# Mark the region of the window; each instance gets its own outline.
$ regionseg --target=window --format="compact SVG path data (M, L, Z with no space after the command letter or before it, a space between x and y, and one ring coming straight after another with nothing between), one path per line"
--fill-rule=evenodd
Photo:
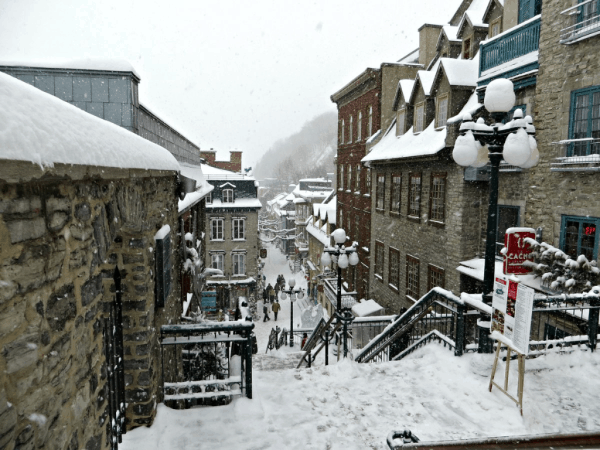
M234 276L245 275L246 271L246 266L245 261L246 255L242 253L234 253L232 254L233 266L233 274Z
M206 197L206 203L208 204L212 204L212 192L210 192Z
M347 217L347 224L346 228L347 236L352 236L351 218L351 217L350 213ZM343 224L342 225L343 227Z
M361 216L358 214L356 214L355 217L354 237L355 242L356 241L361 242L360 230L361 228Z
M232 203L234 202L234 198L233 191L232 189L224 189L222 192L222 198L223 203Z
M352 143L353 135L353 116L350 116L349 130L348 143Z
M400 213L401 197L401 176L392 174L392 178L391 191L391 195L390 212Z
M343 224L343 213L340 209L339 216L339 222L337 223L342 224Z
M399 264L400 254L398 250L390 247L389 250L389 266L388 283L391 288L397 292L399 287Z
M344 167L342 164L338 164L339 172L339 189L342 189L343 191L344 183Z
M397 119L397 136L401 136L404 134L405 130L405 122L406 112L405 110L401 110L398 114Z
M589 260L597 260L598 256L597 247L598 249L598 233L597 229L600 224L600 218L568 216L562 216L561 239L561 246L564 252L568 254L572 259L576 259L579 255L583 255Z
M518 206L498 205L498 225L497 229L496 252L496 256L502 257L501 250L504 246L506 229L519 226L519 212L520 208Z
M373 109L372 106L369 106L368 126L368 137L372 136L373 113Z
M448 100L448 96L438 97L437 126L442 127L446 125L447 121Z
M444 269L434 266L430 264L428 267L428 292L435 287L445 288L445 273Z
M358 116L357 133L357 141L360 141L362 138L362 112L359 112Z
M419 275L420 263L418 259L411 256L407 255L406 282L406 295L411 298L415 301L419 299L420 296L419 291Z
M347 190L351 190L352 188L352 168L350 164L348 164L347 167L347 186L346 184Z
M590 2L586 2L585 0L579 0L579 3L584 3L581 8L579 14L577 18L577 23L582 24L578 27L578 31L582 31L584 35L586 31L590 32L594 30L598 27L598 15L600 12L600 3L598 0L594 0Z
M232 219L232 239L235 240L244 240L246 239L245 232L245 218L236 218Z
M420 205L421 183L421 173L411 173L409 176L408 208L408 216L419 219L420 215Z
M439 223L444 223L445 219L445 195L446 173L437 174L433 173L431 176L430 201L429 220Z
M375 265L374 272L376 277L382 280L384 267L384 245L382 242L376 241L375 256Z
M425 107L424 103L422 103L416 107L415 126L415 132L419 132L423 131L424 123L424 117Z
M591 138L596 140L600 139L600 86L595 86L573 92L571 96L571 111L569 135L569 139L578 139ZM583 156L600 153L600 141L584 141L569 144L567 156Z
M463 59L468 60L466 59L470 59L471 49L471 39L465 39L465 40L463 44Z
M376 208L382 210L384 209L385 189L385 174L380 174L377 176L376 195Z
M520 23L530 19L535 16L541 13L541 8L542 0L519 0L518 21Z
M361 170L360 164L357 164L356 166L355 185L355 192L360 192L360 188L361 180L360 176Z
M491 23L490 28L491 32L490 33L490 37L493 37L501 33L501 28L502 16Z
M346 121L342 120L341 125L341 140L340 144L344 144L345 142L345 122Z
M223 271L224 255L225 254L219 253L215 253L211 254L211 268L216 269Z
M367 195L370 195L371 193L371 169L369 168L366 169L365 182L365 186L366 184L365 190Z
M223 240L224 238L224 219L222 218L213 218L215 219L211 219L211 240Z

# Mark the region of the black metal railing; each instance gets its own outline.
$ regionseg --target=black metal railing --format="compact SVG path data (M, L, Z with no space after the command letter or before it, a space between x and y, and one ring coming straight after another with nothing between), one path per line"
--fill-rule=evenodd
M105 388L107 391L106 396L108 400L108 410L107 433L109 443L111 450L118 450L118 444L122 442L122 436L126 431L126 410L123 349L123 328L121 290L121 281L119 272L117 267L114 274L115 288L114 301L107 304L108 311L104 321L103 328L104 350L106 362L107 383Z
M187 407L199 405L217 405L229 403L234 395L243 395L252 399L252 331L255 325L251 322L213 322L209 323L168 325L161 326L161 349L164 401L172 406Z

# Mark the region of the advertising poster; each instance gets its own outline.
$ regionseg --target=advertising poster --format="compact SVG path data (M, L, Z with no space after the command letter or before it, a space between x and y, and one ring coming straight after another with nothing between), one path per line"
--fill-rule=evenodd
M504 274L528 274L531 270L524 265L525 261L532 261L532 247L524 241L527 238L535 239L535 230L531 228L518 228L514 227L506 229L503 253L504 254L503 269Z
M505 277L496 277L494 285L492 304L493 311L492 316L491 331L497 331L512 343L512 347L520 353L526 355L528 354L533 304L534 290L520 283L517 278L513 279Z

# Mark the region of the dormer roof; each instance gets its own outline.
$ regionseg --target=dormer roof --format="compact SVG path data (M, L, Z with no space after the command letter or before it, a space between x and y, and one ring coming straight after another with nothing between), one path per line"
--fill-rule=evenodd
M435 49L439 52L443 43L444 39L445 39L451 43L457 43L461 40L457 38L458 26L445 25L443 26L439 36L438 41Z
M409 99L409 103L414 103L414 98L419 89L423 90L425 96L429 96L431 94L431 90L439 62L438 60L432 70L426 71L418 71Z
M489 0L489 2L483 15L482 20L485 23L489 23L489 19L488 18L494 6L501 8L503 11L504 5L504 0Z
M403 79L399 80L394 100L393 107L393 111L397 111L401 99L404 95L405 100L410 97L415 81L411 79Z
M469 7L463 15L458 25L457 37L462 39L462 34L467 23L471 25L474 28L487 29L488 25L483 22L483 17L486 10L487 10L488 4L490 0L474 0Z
M441 58L440 63L436 72L433 84L433 86L437 86L441 77L445 75L450 85L458 87L459 86L473 88L477 86L479 62L479 58L477 57L472 60L461 60L449 58Z

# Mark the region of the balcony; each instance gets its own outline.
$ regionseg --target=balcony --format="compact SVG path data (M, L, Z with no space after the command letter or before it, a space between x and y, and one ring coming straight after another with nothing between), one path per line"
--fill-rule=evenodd
M480 44L480 64L478 88L482 88L496 78L508 78L512 79L516 89L535 84L537 71L539 67L538 60L539 41L541 20L541 15L539 15Z
M591 137L593 138L569 139L553 143L557 148L556 157L550 166L552 172L600 172L600 139Z
M561 30L560 43L569 45L591 37L600 34L600 13L597 0L587 0L576 5L561 12L561 14L564 18L565 27Z

